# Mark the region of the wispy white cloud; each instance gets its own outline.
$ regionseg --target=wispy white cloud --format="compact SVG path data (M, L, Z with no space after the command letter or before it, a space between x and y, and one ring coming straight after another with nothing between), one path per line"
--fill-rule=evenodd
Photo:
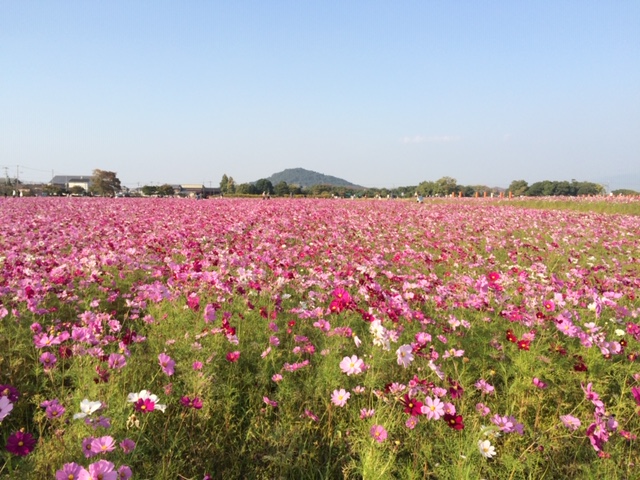
M460 136L445 135L441 136L430 136L416 135L414 136L405 136L400 139L401 143L406 144L429 143L447 143L456 142L461 140Z

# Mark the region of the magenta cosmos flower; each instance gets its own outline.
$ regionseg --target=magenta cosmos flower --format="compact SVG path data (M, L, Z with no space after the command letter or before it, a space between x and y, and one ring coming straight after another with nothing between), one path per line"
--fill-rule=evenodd
M233 351L235 352L231 352L227 353L226 358L228 361L232 363L237 362L240 356L240 352L238 351Z
M127 401L133 403L136 410L142 412L147 413L156 409L164 412L166 408L166 404L158 404L158 397L146 390L143 390L138 393L129 393Z
M19 431L9 436L7 441L6 448L10 453L20 456L26 456L32 451L35 446L35 440L31 434L27 432Z

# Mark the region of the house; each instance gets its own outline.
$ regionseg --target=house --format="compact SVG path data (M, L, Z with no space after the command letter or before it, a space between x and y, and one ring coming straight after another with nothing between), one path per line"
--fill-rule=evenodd
M220 188L205 187L203 184L181 184L175 188L177 194L181 196L186 196L190 197L203 196L205 197L213 195L220 195Z
M87 192L89 191L89 187L91 183L91 176L81 175L57 175L49 182L50 185L60 187L68 190L76 186L83 188Z

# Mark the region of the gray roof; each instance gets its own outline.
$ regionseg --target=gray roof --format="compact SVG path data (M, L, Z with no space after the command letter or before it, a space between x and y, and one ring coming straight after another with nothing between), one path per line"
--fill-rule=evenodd
M91 182L91 176L87 175L55 175L49 183L52 185L66 185L71 182Z

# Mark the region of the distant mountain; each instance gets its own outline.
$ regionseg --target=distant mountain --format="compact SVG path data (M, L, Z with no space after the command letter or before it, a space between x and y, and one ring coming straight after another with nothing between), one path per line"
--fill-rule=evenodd
M289 185L296 185L302 187L309 187L315 185L328 185L355 188L364 188L362 187L351 183L346 180L312 171L301 168L294 168L292 169L286 169L280 172L274 174L267 178L274 186L279 183L284 181Z

